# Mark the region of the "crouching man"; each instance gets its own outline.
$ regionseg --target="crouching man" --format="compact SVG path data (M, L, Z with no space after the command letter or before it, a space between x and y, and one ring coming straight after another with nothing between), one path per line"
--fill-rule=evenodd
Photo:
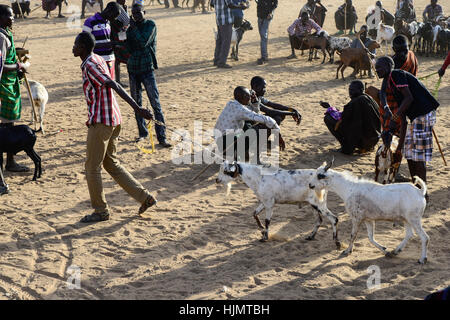
M369 96L364 93L364 85L359 79L351 82L349 89L349 94L351 101L343 107L342 113L336 112L330 112L331 106L326 102L322 102L321 105L329 110L325 113L324 121L329 130L339 142L342 147L337 151L350 155L357 149L361 154L372 150L379 140L380 132L380 117L378 109L378 104Z
M217 145L224 158L229 159L228 155L232 152L233 156L233 160L241 160L245 157L248 161L248 152L251 144L257 143L257 141L251 141L239 140L241 142L245 143L245 155L239 154L237 148L238 144L238 140L242 136L244 127L245 121L250 121L263 124L270 129L281 129L273 118L251 111L248 107L252 96L249 90L243 86L235 87L234 94L234 100L229 101L220 115L217 120L215 127L216 132L221 134L216 140ZM280 136L280 145L284 145L284 142ZM259 149L257 152L258 156L257 158L259 161Z

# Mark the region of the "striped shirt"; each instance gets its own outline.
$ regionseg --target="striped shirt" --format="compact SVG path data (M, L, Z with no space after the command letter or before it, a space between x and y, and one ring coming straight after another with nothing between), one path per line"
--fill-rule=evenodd
M90 33L94 36L97 44L109 43L111 36L111 30L109 22L102 17L99 12L95 14L95 15L85 20L82 31ZM94 53L99 55L103 57L106 61L110 61L114 60L114 56L112 47L108 48L94 48Z
M116 126L121 124L121 115L120 110L112 89L104 85L108 81L112 79L107 65L104 59L98 55L92 53L81 65L83 80L83 89L86 99L88 107L88 120L85 124L89 125L97 123L102 123L108 126Z
M231 24L234 22L234 18L231 9L227 6L231 4L232 4L232 0L212 0L212 1L214 5L216 16L216 21L217 25L222 25Z

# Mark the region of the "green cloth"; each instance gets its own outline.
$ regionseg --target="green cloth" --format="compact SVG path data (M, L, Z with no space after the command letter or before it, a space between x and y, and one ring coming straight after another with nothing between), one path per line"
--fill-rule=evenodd
M17 71L7 72L3 70L0 82L0 98L1 102L0 113L0 117L7 120L19 120L21 115L21 107L22 109L20 90L19 79ZM5 57L4 64L13 64L17 63L16 51L13 40L13 36L10 30L7 30L9 40L11 41L11 47L7 52Z
M128 72L130 73L137 74L146 73L158 68L156 57L156 37L157 31L156 26L153 20L143 20L143 21L130 26L127 31L127 37L126 46L131 55L128 60L127 64Z

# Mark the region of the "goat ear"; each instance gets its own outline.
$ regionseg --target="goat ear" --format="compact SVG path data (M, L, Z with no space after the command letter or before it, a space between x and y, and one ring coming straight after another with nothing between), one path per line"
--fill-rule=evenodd
M330 164L327 163L326 167L324 169L325 172L329 170L328 169L334 164L334 156L333 156Z

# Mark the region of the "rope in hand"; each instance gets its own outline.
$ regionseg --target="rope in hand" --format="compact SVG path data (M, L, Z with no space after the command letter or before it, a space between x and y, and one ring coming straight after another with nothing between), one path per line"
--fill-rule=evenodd
M141 147L136 141L136 147L142 152L146 154L152 154L155 150L155 146L153 137L152 124L150 120L147 125L151 147L152 148L151 150L144 148L146 147Z

